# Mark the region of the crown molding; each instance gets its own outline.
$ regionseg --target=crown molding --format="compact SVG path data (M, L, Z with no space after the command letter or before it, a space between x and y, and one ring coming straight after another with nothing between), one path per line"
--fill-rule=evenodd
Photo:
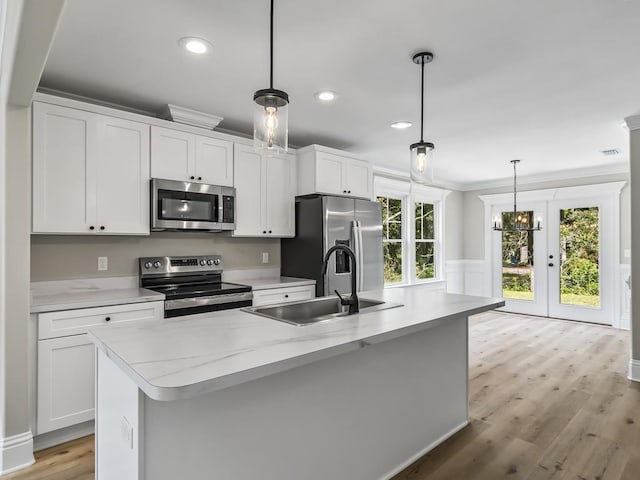
M563 170L556 172L548 172L532 175L522 176L518 175L518 186L530 184L544 183L553 181L602 176L606 175L625 174L629 174L629 164L627 160L623 163L617 163L610 165L606 165L567 170ZM467 183L463 185L462 191L470 191L513 186L513 176L501 179Z
M640 130L640 115L636 115L634 116L630 116L625 118L624 120L626 124L626 125L630 131L639 130Z
M411 182L409 173L404 171L389 168L375 165L373 165L373 172L374 176L383 177L394 180L407 182ZM464 184L447 180L438 180L437 182L428 186L434 188L446 189L454 191L460 191L464 190Z
M172 104L167 104L165 109L161 113L160 117L176 122L203 128L212 130L216 128L223 119L223 117L218 116L194 110Z

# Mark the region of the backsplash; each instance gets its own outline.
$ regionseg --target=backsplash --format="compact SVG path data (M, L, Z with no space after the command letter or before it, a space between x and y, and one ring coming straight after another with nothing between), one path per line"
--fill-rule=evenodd
M105 277L138 276L137 258L144 256L219 254L223 256L225 269L243 269L272 268L280 266L280 239L244 238L235 238L222 234L159 232L144 237L124 236L71 236L31 235L31 282ZM98 271L98 257L108 257L108 271ZM269 263L262 263L262 252L268 253Z

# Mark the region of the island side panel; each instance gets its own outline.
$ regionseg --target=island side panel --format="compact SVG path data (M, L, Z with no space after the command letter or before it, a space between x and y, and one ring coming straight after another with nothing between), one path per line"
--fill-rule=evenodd
M290 479L320 480L343 478L368 480L388 478L466 425L468 421L468 369L467 316L461 316L435 323L432 328L345 354L191 399L172 402L159 402L144 396L144 466L147 480L173 480L177 478L219 478L275 480Z
M143 401L144 395L130 378L101 351L97 349L96 360L97 383L96 388L96 480L140 480L144 479L142 460L139 454L140 450L140 438Z

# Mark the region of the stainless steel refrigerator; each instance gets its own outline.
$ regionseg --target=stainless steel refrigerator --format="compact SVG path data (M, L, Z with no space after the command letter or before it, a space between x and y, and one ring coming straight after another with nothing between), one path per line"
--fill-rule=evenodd
M382 289L384 285L383 273L382 219L380 206L378 202L340 197L319 195L296 198L296 238L281 240L281 275L316 279L316 296L332 295L335 290L341 293L351 293L351 276L353 268L348 255L341 251L333 253L328 266L327 275L322 276L322 263L325 254L330 247L339 244L346 245L354 251L357 261L356 268L358 291Z

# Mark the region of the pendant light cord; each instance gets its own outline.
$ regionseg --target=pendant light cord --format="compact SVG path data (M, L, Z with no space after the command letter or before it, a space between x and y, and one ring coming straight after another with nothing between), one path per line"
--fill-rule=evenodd
M517 214L517 203L516 199L517 191L516 172L516 168L517 162L513 160L514 172L514 222L515 222Z
M271 0L270 23L270 88L273 89L273 33L274 11L274 0Z
M424 64L424 56L422 57L421 68L422 75L421 82L421 133L420 142L424 142L423 136L424 124L424 71L425 67Z

